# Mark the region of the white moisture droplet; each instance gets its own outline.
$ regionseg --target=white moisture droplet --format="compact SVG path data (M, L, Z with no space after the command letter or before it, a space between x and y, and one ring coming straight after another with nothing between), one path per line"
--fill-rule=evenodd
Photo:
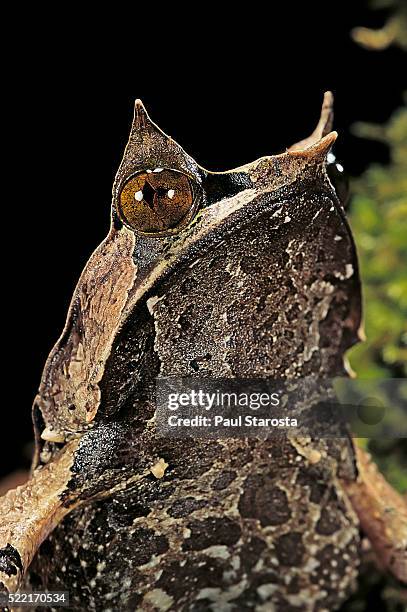
M338 163L336 166L337 170L342 173L344 170L343 166L342 165Z
M336 159L334 154L330 152L329 154L328 152L327 159L328 163L333 163L335 160Z
M352 265L353 264L346 264L345 268L346 270L346 278L350 278L353 274L354 273L354 269Z
M172 199L173 198L175 194L175 190L173 189L169 189L167 194L170 199Z
M140 190L136 192L135 191L134 197L136 201L142 201L143 199L143 192L144 191Z

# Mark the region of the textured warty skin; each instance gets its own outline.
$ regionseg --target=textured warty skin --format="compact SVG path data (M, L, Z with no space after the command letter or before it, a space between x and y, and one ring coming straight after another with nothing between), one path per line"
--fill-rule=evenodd
M265 439L176 439L161 437L154 426L156 376L263 377L294 379L312 374L324 378L345 374L344 352L358 340L361 315L357 257L344 209L327 174L327 155L337 135L331 131L332 97L326 93L320 122L312 136L279 155L266 157L227 173L211 173L203 169L151 121L138 101L129 141L113 187L112 222L109 234L87 263L73 296L65 330L47 360L33 412L37 445L32 480L22 490L10 493L0 505L8 520L1 529L3 582L12 590L20 583L33 589L69 590L72 610L250 610L275 611L334 610L346 599L354 586L359 560L359 523L343 484L357 479L353 444L346 438L321 439L280 437ZM160 460L168 464L163 471L152 470Z

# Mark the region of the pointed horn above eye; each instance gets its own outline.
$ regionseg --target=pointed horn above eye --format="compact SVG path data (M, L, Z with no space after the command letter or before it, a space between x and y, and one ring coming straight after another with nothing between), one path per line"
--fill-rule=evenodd
M200 181L201 177L201 171L194 159L189 156L176 141L165 133L150 117L140 99L136 99L134 105L134 114L129 137L122 160L116 175L113 190L113 194L116 203L120 191L127 179L137 171L158 168L169 168L192 174Z
M316 142L303 149L289 149L286 154L293 160L304 161L308 167L312 167L316 165L321 165L326 164L327 156L337 138L338 134L336 131L332 131Z
M168 140L169 137L152 121L143 103L140 99L136 99L134 105L134 114L130 134L130 139L134 139L137 141L144 141L147 134L150 136L154 133Z
M312 134L307 138L300 141L289 147L288 151L296 151L303 150L313 145L319 141L325 136L331 132L333 123L333 106L334 98L332 92L328 91L324 95L320 116L320 118L316 127Z
M268 190L280 188L308 175L319 176L323 174L327 161L327 156L338 135L336 131L332 131L316 142L303 149L294 150L292 149L280 154L262 158L252 163L242 167L239 169L248 173L251 179L260 188L261 184L267 185Z
M145 107L140 99L136 99L135 102L133 123L132 127L132 131L135 130L139 130L147 127L151 122L151 121Z
M325 161L327 155L332 147L338 136L338 134L335 130L325 135L319 139L309 144L306 148L296 149L291 148L287 151L289 155L301 157L305 157L311 159Z

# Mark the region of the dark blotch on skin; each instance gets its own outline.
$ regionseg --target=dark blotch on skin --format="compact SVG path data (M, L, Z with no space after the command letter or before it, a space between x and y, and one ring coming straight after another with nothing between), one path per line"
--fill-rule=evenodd
M240 554L241 563L243 568L248 571L257 563L262 553L267 546L265 542L261 539L254 536L246 543L241 547Z
M214 545L223 545L230 546L234 544L239 540L241 533L241 529L239 525L228 517L220 518L214 517L210 517L200 521L192 521L187 526L191 531L191 536L183 543L183 550L201 550Z
M189 515L194 511L199 509L205 506L206 502L203 500L198 500L192 497L188 497L175 501L173 505L166 511L171 517L176 518L181 518Z
M113 220L113 224L115 229L119 231L123 226L123 224L121 220L120 220L116 214L115 213Z
M282 597L278 597L278 603L276 604L275 611L278 612L303 612L304 608L296 606L291 605L289 602Z
M161 508L165 504L165 500L174 492L174 486L162 486L162 482L146 481L135 486L130 487L124 491L116 493L112 498L111 503L108 508L107 517L108 524L115 529L133 525L135 518L143 516L145 517L154 509Z
M324 479L322 474L320 470L311 468L306 469L300 469L296 481L300 485L309 487L309 500L317 505L320 502L327 488L325 481L329 481L329 477Z
M19 569L21 572L23 569L21 558L19 552L13 546L8 543L4 548L0 549L0 570L9 576L16 575Z
M188 558L186 563L182 566L176 561L171 562L165 566L161 575L155 586L162 589L169 595L175 598L178 603L184 598L189 597L191 593L194 593L204 587L209 588L215 588L221 586L223 582L223 572L225 568L221 561L204 556L200 556L193 558Z
M239 500L239 510L242 517L247 518L257 518L260 522L262 526L283 524L290 519L291 514L286 493L281 489L273 484L273 481L259 474L248 476L244 484L244 491Z
M228 487L233 481L236 477L236 472L231 470L224 470L216 477L212 483L212 489L217 490L222 490Z
M133 559L136 565L142 565L150 561L153 555L159 555L165 553L169 548L167 539L161 535L156 535L153 529L140 528L132 534L132 544L134 545L133 552Z
M191 607L189 608L190 612L208 612L211 608L212 603L209 599L205 598L192 603Z
M301 565L305 549L302 540L302 534L297 532L290 532L292 533L285 534L279 537L274 544L275 552L278 559L281 564L289 566L297 566Z
M238 448L235 452L231 459L231 466L238 469L246 465L251 461L252 461L253 457L251 450L248 448Z
M320 517L316 525L316 532L322 535L331 535L337 531L341 528L341 522L336 508L328 505L326 508L322 509Z
M296 575L297 576L293 576L289 583L287 585L287 593L292 594L296 594L300 592L300 580L298 576Z

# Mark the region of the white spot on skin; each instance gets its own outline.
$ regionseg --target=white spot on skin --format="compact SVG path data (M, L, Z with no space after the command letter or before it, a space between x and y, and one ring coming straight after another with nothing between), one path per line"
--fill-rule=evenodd
M159 302L162 297L155 296L151 296L146 302L148 310L151 316L153 314L155 305Z
M287 215L284 220L284 223L287 223L291 221L291 217Z
M160 479L164 477L165 471L168 467L168 465L163 458L160 458L155 465L150 468L151 473L158 479Z
M334 241L338 241L342 240L342 237L339 235L335 235L334 240Z
M201 589L198 593L196 597L197 600L202 599L208 599L216 604L216 610L224 612L232 612L233 608L229 602L239 596L244 591L247 586L247 581L243 579L240 583L230 586L229 589L223 591L218 588L209 587Z
M156 168L152 171L155 173L158 173L163 171L163 168L158 168L160 167Z
M173 198L175 194L175 190L173 189L169 189L167 194L170 199L172 199Z
M321 454L318 450L314 449L312 450L311 450L308 456L308 459L309 463L313 465L318 463L321 459L322 458Z
M48 450L44 449L40 454L40 458L42 463L44 463L44 464L49 462L52 456L52 453Z
M143 601L144 603L149 604L153 606L161 612L165 612L170 609L173 603L173 597L169 596L166 592L161 589L154 589L145 594Z
M134 198L137 201L142 201L143 199L143 192L144 191L140 190L136 192L135 191Z
M267 600L277 589L277 585L273 584L269 583L271 584L264 584L259 587L258 587L257 591L259 595L263 601Z
M237 570L240 568L240 557L236 556L231 559L231 564L234 569Z
M41 436L43 440L57 443L61 443L65 441L65 436L63 433L56 431L51 428L47 427L42 431Z
M344 280L349 278L353 275L354 271L352 264L346 264L345 269L345 274L343 274L339 272L335 272L334 275L335 277L341 279L339 280Z
M230 556L230 554L227 547L223 545L215 545L205 549L205 554L211 557L215 558L228 559Z

